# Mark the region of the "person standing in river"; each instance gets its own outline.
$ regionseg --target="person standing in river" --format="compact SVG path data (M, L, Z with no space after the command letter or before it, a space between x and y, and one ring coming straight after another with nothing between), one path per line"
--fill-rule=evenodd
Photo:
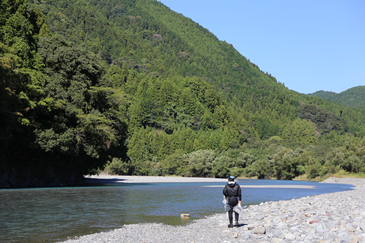
M233 176L229 176L228 178L228 182L225 186L223 190L223 194L226 198L229 208L228 214L229 216L229 223L228 227L233 229L233 223L232 225L233 219L233 209L236 205L241 203L241 189L239 185L234 181L235 177ZM239 214L235 211L235 226L241 226L238 222L239 218Z

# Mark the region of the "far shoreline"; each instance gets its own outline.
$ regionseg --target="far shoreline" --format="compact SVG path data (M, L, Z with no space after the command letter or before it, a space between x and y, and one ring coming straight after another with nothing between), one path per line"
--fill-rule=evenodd
M148 183L195 183L199 182L214 183L222 183L222 188L227 181L227 178L216 178L194 177L189 177L167 176L143 176L121 175L109 175L104 173L97 175L85 175L84 177L86 185L100 185L104 184L113 185L131 184ZM243 188L293 188L310 189L314 189L316 186L302 185L272 185L268 184L269 185L239 185ZM237 178L237 182L248 179L255 180L259 179L243 178ZM216 186L206 186L209 187L219 187L218 185ZM316 181L310 181L313 182L320 182ZM268 183L269 181L271 180L267 179Z

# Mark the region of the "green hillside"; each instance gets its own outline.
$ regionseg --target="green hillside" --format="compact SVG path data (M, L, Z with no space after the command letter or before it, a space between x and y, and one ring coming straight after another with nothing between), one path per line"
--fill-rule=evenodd
M318 91L309 95L319 97L323 99L326 99L338 102L342 105L347 106L360 108L361 107L365 107L365 86L358 86L349 89L338 94L337 94L333 92L322 91Z
M291 179L304 173L313 178L344 169L353 172L363 171L364 165L362 145L365 132L365 109L342 106L338 103L293 92L236 51L232 45L218 40L214 35L200 25L154 0L80 0L76 1L42 0L23 1L5 0L0 5L0 48L1 95L0 144L2 161L0 167L0 184L11 186L59 185L77 181L83 174L94 173L103 168L115 173L139 175L170 175L224 177L230 174L262 178Z
M337 94L334 92L329 91L325 91L321 90L311 94L309 94L307 95L316 96L323 99L334 100L334 96L335 98Z

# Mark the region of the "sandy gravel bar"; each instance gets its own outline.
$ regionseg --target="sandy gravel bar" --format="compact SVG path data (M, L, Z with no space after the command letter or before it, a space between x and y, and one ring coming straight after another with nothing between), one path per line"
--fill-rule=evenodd
M88 182L101 184L104 183L116 183L114 184L121 183L158 183L181 182L220 182L224 183L227 182L227 179L208 178L190 177L175 177L153 176L123 176L101 175L90 175L92 176L86 175L88 176L84 176L84 177Z
M180 182L178 183L184 182L188 183L193 182L218 182L225 183L221 186L217 185L203 186L206 187L223 187L227 181L227 179L208 178L190 177L174 177L152 176L117 176L107 175L99 175L85 176L86 181L89 183L102 184L109 184L132 183L169 183ZM300 185L239 185L243 188L295 188L314 189L314 186Z
M351 184L356 186L354 190L319 195L283 201L264 202L258 205L252 205L244 209L240 217L241 227L227 228L227 214L216 214L203 219L196 220L186 226L172 226L154 223L150 224L139 224L125 225L121 228L107 232L83 236L64 242L150 242L246 242L283 242L329 243L336 242L350 243L359 242L365 242L365 180L348 178L330 178L324 182L332 183Z

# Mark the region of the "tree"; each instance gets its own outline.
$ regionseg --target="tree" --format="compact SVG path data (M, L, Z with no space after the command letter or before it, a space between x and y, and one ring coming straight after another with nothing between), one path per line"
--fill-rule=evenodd
M309 152L304 152L300 149L297 149L294 151L289 148L281 148L273 157L271 162L274 167L275 176L280 179L290 180L304 173L301 167L313 159Z
M164 158L172 153L172 147L170 139L170 136L164 133L163 134L162 143L159 150L158 155L159 160L163 160Z
M269 178L272 176L273 172L272 166L271 166L269 161L265 159L259 159L252 164L253 170L258 179L262 179Z
M227 178L230 174L230 170L233 166L233 160L230 158L226 156L221 156L223 157L218 157L213 161L212 170L212 175L217 178Z
M43 156L53 158L53 166L57 166L61 170L63 164L67 163L70 168L75 172L85 174L103 166L114 152L117 157L126 159L124 144L126 137L127 127L125 123L118 118L119 107L109 101L115 101L115 92L111 89L96 88L104 71L99 64L100 60L94 55L78 47L59 36L54 37L46 37L40 40L38 50L46 67L44 71L49 77L43 88L45 95L53 99L54 103L49 112L43 112L42 117L39 121L39 128L35 130L37 148L47 153ZM120 151L124 151L124 155L119 156ZM71 160L74 165L68 164Z
M284 129L283 134L283 138L291 139L304 143L313 143L317 141L317 136L314 127L311 122L307 122L306 120L302 120L298 118L294 120L292 124L288 124L286 128Z
M213 151L209 150L199 150L186 155L184 155L184 161L186 161L190 175L196 177L196 176L203 177L211 176L211 173L213 162L216 156L215 155Z
M211 112L213 112L216 106L219 105L219 97L217 93L212 86L209 85L209 88L206 89L204 95L204 97L205 105L209 108Z
M242 152L240 152L237 158L236 162L236 166L240 168L246 168L246 167L251 165L254 161L254 157L252 155Z
M164 173L171 175L180 175L184 174L185 171L187 167L186 168L186 164L184 161L183 151L181 150L177 150L176 152L172 154L167 156L161 163Z
M133 134L130 139L128 146L128 155L134 165L136 162L145 161L149 160L146 154L145 131L144 128L136 128Z
M194 115L195 113L195 105L196 101L192 98L191 94L191 90L187 88L184 88L182 92L180 98L180 105L184 108L184 112L189 115Z
M141 98L139 99L131 105L129 109L130 119L129 125L131 130L135 129L134 128L146 125L149 108L148 106L148 102L146 98Z

